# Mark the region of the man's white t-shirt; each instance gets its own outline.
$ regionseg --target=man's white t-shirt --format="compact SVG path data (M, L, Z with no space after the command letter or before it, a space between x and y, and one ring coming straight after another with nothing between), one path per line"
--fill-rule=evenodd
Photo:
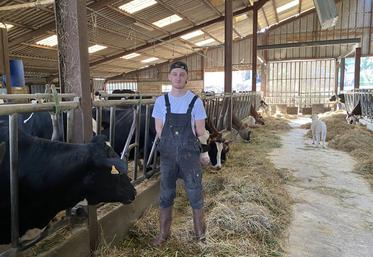
M171 113L180 113L178 114L186 113L189 105L193 98L195 94L188 90L185 95L177 97L173 96L169 93L168 94L171 109ZM162 120L164 125L166 114L166 108L164 95L161 95L156 99L153 110L152 115L153 118L157 118ZM194 124L194 120L202 120L207 118L206 112L201 99L199 97L195 103L191 113L192 119L192 124L193 132L195 131Z

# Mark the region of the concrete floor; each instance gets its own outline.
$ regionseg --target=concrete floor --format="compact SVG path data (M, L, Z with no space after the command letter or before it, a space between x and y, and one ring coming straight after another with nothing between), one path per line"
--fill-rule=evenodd
M354 160L346 153L327 148L315 147L309 139L304 137L307 130L298 128L300 124L311 121L309 117L292 121L293 129L282 136L283 146L271 153L271 159L278 168L288 168L296 179L288 184L288 190L295 201L293 208L293 218L288 232L287 251L289 257L373 257L373 194L372 190L364 178L353 172Z

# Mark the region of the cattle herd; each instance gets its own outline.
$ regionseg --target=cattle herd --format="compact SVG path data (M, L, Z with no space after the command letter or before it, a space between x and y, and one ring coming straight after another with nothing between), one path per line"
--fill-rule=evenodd
M87 144L75 144L58 141L52 141L53 127L50 114L46 112L41 112L29 114L18 114L18 120L19 127L18 140L19 156L18 160L19 192L19 232L21 236L29 229L36 228L43 229L58 212L72 207L82 200L86 199L89 205L104 202L119 202L125 204L131 203L135 199L136 191L127 174L128 163L120 158L129 133L134 113L132 107L116 107L115 126L116 135L112 147L106 143L110 130L109 124L110 110L105 108L102 109L101 135L93 135L92 141ZM10 244L11 219L10 186L9 127L8 116L0 116L0 210L0 244ZM211 122L206 122L207 139L202 146L203 151L209 156L212 169L219 170L224 162L229 149L229 141L224 139L222 133L217 130ZM141 109L140 114L141 123L140 130L139 154L142 159L146 150L149 157L151 147L156 139L154 119L150 119L149 131L145 132L145 109ZM250 140L250 134L249 127L237 119L236 126L244 140ZM148 149L144 149L145 134L148 133ZM63 140L63 129L61 129L57 138ZM260 122L260 115L254 112L252 115ZM129 152L128 158L133 159L133 153Z
M102 108L100 136L93 132L93 136L91 142L87 144L75 144L61 142L63 138L63 128L56 134L53 128L50 113L44 112L18 115L19 132L18 136L19 146L19 156L18 160L19 174L19 229L20 235L24 234L28 229L45 227L56 214L62 210L72 207L85 198L89 204L95 204L103 202L119 202L125 204L131 203L135 199L136 191L127 174L128 168L128 161L134 158L133 151L127 153L125 161L120 158L130 132L130 128L135 114L132 107L116 107L115 112L115 136L111 147L106 142L110 135L110 108ZM0 244L6 244L10 243L11 220L10 189L9 125L8 116L0 116L0 240ZM206 125L207 136L201 141L203 152L209 156L211 170L219 170L227 157L230 141L223 139L223 135L208 118ZM154 119L150 119L148 131L145 126L146 118L144 105L140 111L139 146L139 159L150 155L152 145L156 143L156 135ZM254 106L250 106L250 115L245 124L233 113L232 122L233 127L242 139L249 142L251 133L250 128L264 125L264 119ZM349 121L362 113L359 102L348 116ZM341 104L345 103L344 94L331 96L330 101L337 101ZM269 106L262 100L259 107L264 109ZM51 141L53 133L60 141ZM95 119L96 112L94 109L92 113ZM131 137L131 143L134 143L135 138ZM145 145L145 133L148 141ZM144 145L149 146L144 150Z

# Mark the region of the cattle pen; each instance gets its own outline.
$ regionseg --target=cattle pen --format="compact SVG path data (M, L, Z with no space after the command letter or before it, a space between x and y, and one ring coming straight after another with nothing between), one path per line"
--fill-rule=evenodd
M262 256L314 257L327 256L363 257L372 255L373 167L373 0L3 0L0 6L0 257L60 257L181 256L189 257Z

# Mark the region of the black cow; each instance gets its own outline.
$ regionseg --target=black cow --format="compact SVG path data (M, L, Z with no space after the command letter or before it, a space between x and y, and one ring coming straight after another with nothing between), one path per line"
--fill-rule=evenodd
M73 206L84 199L90 204L97 204L101 202L120 202L124 204L130 203L134 200L136 193L135 189L126 174L127 166L106 143L103 136L94 137L90 144L70 144L33 137L20 130L19 135L19 227L20 235L24 234L28 229L45 227L54 216L60 211ZM9 163L9 150L4 152L4 148L9 149L8 126L7 122L0 122L0 142L6 142L0 144L0 157L4 154L0 166L0 244L10 243L10 206Z
M20 128L26 133L32 136L34 136L47 139L51 139L53 134L53 126L51 117L50 113L46 112L36 112L34 113L28 113L18 114L18 124ZM56 140L63 141L63 129L57 131ZM3 115L5 116L0 116L0 122L4 122L7 123L9 119L7 115ZM59 122L61 124L63 124L62 117L61 115Z
M343 94L333 95L329 98L329 101L337 101L338 98L341 103L345 103L345 94L341 93Z
M113 146L115 152L121 155L126 141L129 134L133 119L134 112L132 107L124 107L120 108L118 106L115 110L115 140ZM146 119L145 106L142 106L140 111L141 121L140 133L139 144L140 155L143 156L144 152L145 132L145 123ZM110 109L106 108L102 108L102 121L101 123L102 127L101 134L102 134L109 138L110 132ZM156 136L155 123L153 118L150 118L149 130L148 135L148 146L147 153L149 154L153 143ZM135 142L135 134L131 140L131 144ZM93 112L93 117L96 118L96 108ZM131 151L131 155L129 156L132 160L133 156L133 151ZM150 113L152 112L152 108L150 108Z

